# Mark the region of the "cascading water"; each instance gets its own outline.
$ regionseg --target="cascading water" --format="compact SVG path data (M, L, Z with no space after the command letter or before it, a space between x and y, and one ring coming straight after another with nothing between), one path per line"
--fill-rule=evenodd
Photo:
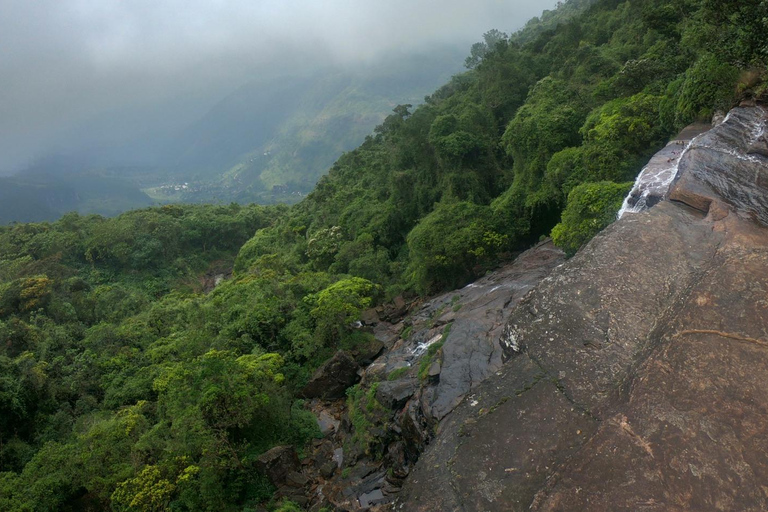
M637 213L649 208L664 199L680 171L681 163L688 152L694 149L710 151L749 164L761 164L765 157L752 154L748 149L764 138L766 127L762 119L746 117L741 108L733 110L711 131L721 133L720 137L710 136L710 130L703 130L702 126L693 125L685 130L675 139L655 155L639 175L632 189L625 199L617 217L621 218L626 213ZM739 147L731 142L725 133L734 128L730 125L743 126L750 135L747 147Z
M617 215L619 219L627 212L636 213L651 207L663 199L677 174L680 160L690 147L695 139L686 142L679 140L672 141L664 148L656 154L638 176L633 187L624 200L622 206Z

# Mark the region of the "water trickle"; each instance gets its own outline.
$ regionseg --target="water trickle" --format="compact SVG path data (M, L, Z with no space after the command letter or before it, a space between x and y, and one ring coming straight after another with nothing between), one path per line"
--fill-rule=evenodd
M632 189L625 199L616 217L621 218L626 212L637 213L649 208L666 198L671 186L690 158L701 158L701 156L691 157L685 155L693 150L706 152L711 165L720 167L729 162L726 166L745 166L763 169L766 161L766 149L758 143L765 137L766 125L765 115L757 115L749 109L737 108L730 111L727 116L711 130L701 131L701 126L692 125L673 141L655 155L639 175ZM717 183L724 175L709 172L703 180L718 189ZM691 172L700 173L699 167ZM694 137L690 136L695 133L699 133Z
M671 142L654 156L638 176L633 187L625 199L617 215L619 219L626 213L636 213L649 208L661 201L665 196L677 174L681 158L689 150L695 139L687 141L676 140Z
M426 342L418 343L417 346L413 348L412 352L411 352L413 356L418 357L422 355L427 352L428 348L442 339L443 335L441 333L434 336Z

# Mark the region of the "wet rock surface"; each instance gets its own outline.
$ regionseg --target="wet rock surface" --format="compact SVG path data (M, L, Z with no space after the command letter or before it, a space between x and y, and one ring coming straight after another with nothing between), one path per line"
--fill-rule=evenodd
M435 426L470 392L502 367L503 351L498 341L513 305L564 260L563 253L547 241L522 254L513 262L462 289L435 298L423 304L409 304L401 300L379 310L366 312L362 328L371 330L376 341L366 354L384 350L369 366L364 366L366 356L341 352L325 363L314 375L304 392L311 401L306 405L315 415L324 438L316 441L303 463L302 473L309 479L305 487L309 509L327 506L340 510L388 510L421 454L431 441ZM359 380L356 409L351 411L346 389ZM280 495L291 497L290 490L287 484ZM293 476L294 485L304 483Z
M425 366L422 377L428 377L431 371L434 385L428 396L423 395L423 406L425 414L430 421L439 420L451 411L471 389L501 368L503 353L498 341L512 307L557 266L563 263L565 255L550 242L546 241L523 253L513 262L483 278L460 289L437 297L424 304L407 319L408 325L403 327L406 333L389 351L367 369L368 378L386 380L396 371L405 371L413 377L425 354L429 356L430 347L440 345L440 351L432 354L429 364Z
M651 158L648 164L643 168L630 192L624 201L618 215L619 219L626 213L637 213L652 207L666 198L670 187L678 172L681 160L693 144L696 138L710 129L712 125L696 123L687 127Z
M618 510L767 510L768 498L768 386L764 383L768 365L768 195L765 184L766 159L750 150L761 138L767 112L760 107L741 107L730 114L725 121L700 138L681 159L679 173L667 201L616 222L542 282L513 309L500 338L505 365L470 391L460 404L436 426L435 437L409 475L395 505L395 510L559 510L613 511Z
M734 108L728 115L725 120L710 131L697 138L681 160L677 179L670 192L670 199L683 202L708 214L712 201L725 203L739 216L755 219L764 224L768 224L768 159L762 152L766 136L766 111L762 106Z

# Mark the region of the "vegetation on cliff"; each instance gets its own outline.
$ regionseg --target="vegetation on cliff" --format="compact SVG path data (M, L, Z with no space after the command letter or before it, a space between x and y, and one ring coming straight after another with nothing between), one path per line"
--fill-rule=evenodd
M306 199L293 207L173 206L130 212L114 219L70 214L55 223L13 225L0 230L0 510L77 510L86 508L124 510L241 510L269 498L271 490L254 469L257 456L278 443L302 445L320 432L295 396L314 368L336 351L365 341L351 325L367 306L402 293L426 294L463 284L550 231L571 252L611 221L617 202L646 159L683 125L730 105L741 88L759 88L768 44L764 2L693 0L598 1L589 5L572 1L512 37L493 32L470 56L469 69L432 94L421 107L399 106L359 148L342 156ZM205 295L197 277L233 265L234 277Z

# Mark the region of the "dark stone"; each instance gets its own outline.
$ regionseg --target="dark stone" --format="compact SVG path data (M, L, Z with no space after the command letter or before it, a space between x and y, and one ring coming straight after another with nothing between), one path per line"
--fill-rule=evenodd
M418 382L414 379L407 378L394 381L384 381L379 383L375 395L378 402L384 406L391 409L400 409L414 394L418 387Z
M387 481L393 482L401 485L403 480L408 474L410 470L406 460L404 443L401 440L390 444L387 449L385 463L390 469L387 475Z
M348 352L360 366L366 366L375 360L378 355L380 355L385 346L383 342L377 339L372 335L369 341L357 345Z
M359 498L359 502L362 509L367 509L375 505L386 503L388 500L382 493L381 489L376 489L368 493L362 494Z
M340 425L340 421L336 419L330 414L324 410L318 414L317 419L318 426L321 432L324 437L328 436L332 434L338 430Z
M368 309L362 313L360 318L362 323L366 325L376 325L380 320L378 313L376 309Z
M364 478L357 484L353 486L353 493L359 496L362 495L374 492L375 490L380 489L385 483L386 475L386 471L379 471L369 475Z
M429 431L426 426L417 400L411 400L406 406L399 419L402 431L402 439L404 443L406 455L410 461L416 461L423 450L429 437Z
M353 358L343 351L339 351L332 358L327 361L315 372L310 380L301 392L302 396L306 398L320 398L324 400L335 400L345 397L346 389L356 383L359 379L357 372L359 367Z
M333 461L329 461L321 466L319 470L322 476L327 479L332 477L337 468L337 464Z
M369 479L376 480L378 477L375 472L380 468L380 464L376 464L369 461L362 461L349 468L349 479L353 481L360 480L367 483ZM373 488L374 487L368 487L365 483L360 491L360 492L364 492ZM354 490L358 490L356 486Z
M300 467L299 459L293 446L282 446L274 447L257 458L256 465L257 470L266 476L272 484L278 487L284 483L288 474L292 472L297 471Z
M440 375L442 366L440 360L436 359L430 366L427 375L430 380L437 380Z
M309 480L306 476L298 472L294 471L287 474L285 479L286 485L291 487L302 488L309 484Z
M400 330L397 326L384 322L379 322L374 328L373 332L376 339L384 344L384 347L391 348L398 339Z

